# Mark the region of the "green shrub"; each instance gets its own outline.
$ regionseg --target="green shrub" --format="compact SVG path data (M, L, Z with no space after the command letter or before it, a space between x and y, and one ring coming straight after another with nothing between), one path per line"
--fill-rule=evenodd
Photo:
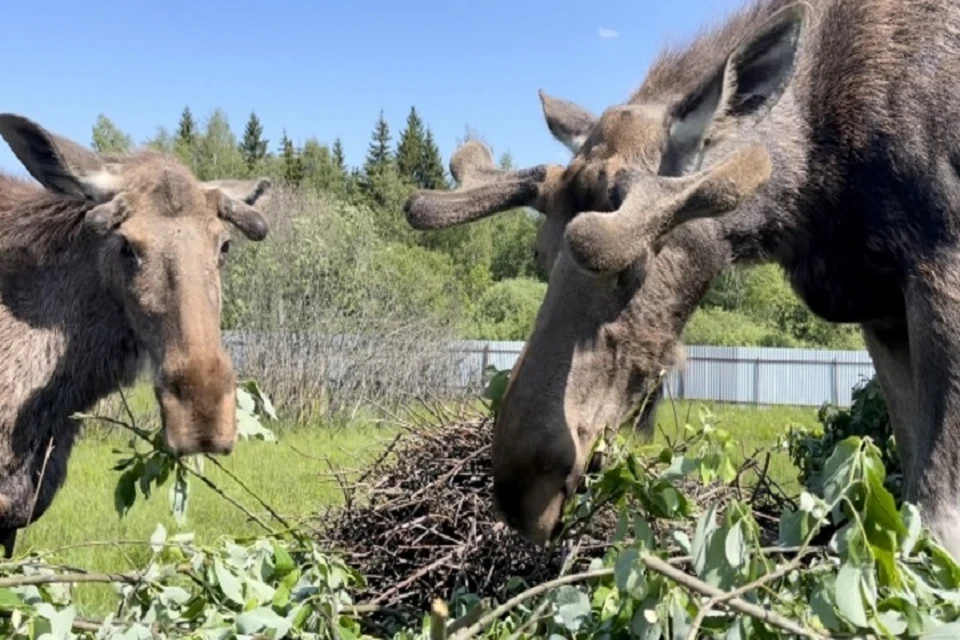
M822 428L791 427L784 441L792 460L799 470L799 480L814 494L823 495L823 471L827 460L838 443L851 436L871 438L880 451L882 460L887 471L887 488L899 500L901 496L902 471L885 401L878 382L875 377L856 386L853 391L851 407L847 410L828 404L823 405L817 415Z

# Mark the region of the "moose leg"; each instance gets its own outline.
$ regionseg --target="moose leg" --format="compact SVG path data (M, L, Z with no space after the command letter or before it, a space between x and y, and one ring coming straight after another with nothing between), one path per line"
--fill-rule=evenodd
M4 550L4 559L8 560L12 558L14 550L17 533L17 528L10 528L8 529L0 529L0 545L2 545Z
M878 382L885 399L903 471L903 494L911 493L913 480L907 470L915 469L915 440L918 434L915 425L917 414L917 399L906 323L902 319L890 322L870 323L862 327L865 343L873 361Z
M920 258L905 288L911 361L917 389L917 405L913 424L915 449L910 467L904 471L907 478L905 498L918 504L924 521L936 538L955 558L960 559L960 321L960 253Z

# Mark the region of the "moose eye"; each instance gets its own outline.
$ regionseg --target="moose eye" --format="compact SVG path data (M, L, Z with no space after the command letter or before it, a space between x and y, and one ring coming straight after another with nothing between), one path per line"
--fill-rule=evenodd
M120 255L123 260L133 266L135 266L139 264L140 259L132 245L126 238L123 237L120 248Z
M221 265L222 265L230 251L230 239L224 241L221 245L220 250L219 261Z

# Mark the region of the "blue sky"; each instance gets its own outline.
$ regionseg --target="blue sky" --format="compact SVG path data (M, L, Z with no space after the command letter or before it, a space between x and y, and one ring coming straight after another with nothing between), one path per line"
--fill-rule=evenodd
M257 4L236 0L50 1L6 3L1 44L0 111L20 112L56 132L89 144L93 122L102 111L139 143L152 135L160 124L172 129L186 104L202 122L214 107L224 108L238 136L252 108L260 115L274 151L284 127L297 143L312 135L329 144L340 134L350 164L361 164L374 123L381 107L396 136L413 104L432 129L446 161L468 123L499 152L510 150L517 165L567 160L566 151L550 137L542 118L536 89L576 101L598 113L607 105L623 101L640 82L654 54L663 43L685 38L740 3L736 0L594 0L590 2L421 0L365 2L361 0L274 0ZM0 168L23 175L20 164L5 145L0 145Z

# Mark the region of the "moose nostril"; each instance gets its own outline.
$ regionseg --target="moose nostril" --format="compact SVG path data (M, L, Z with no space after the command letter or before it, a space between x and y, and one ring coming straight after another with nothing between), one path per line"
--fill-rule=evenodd
M589 462L587 469L587 473L592 474L597 473L601 471L602 467L603 458L601 452L595 452L592 456Z

